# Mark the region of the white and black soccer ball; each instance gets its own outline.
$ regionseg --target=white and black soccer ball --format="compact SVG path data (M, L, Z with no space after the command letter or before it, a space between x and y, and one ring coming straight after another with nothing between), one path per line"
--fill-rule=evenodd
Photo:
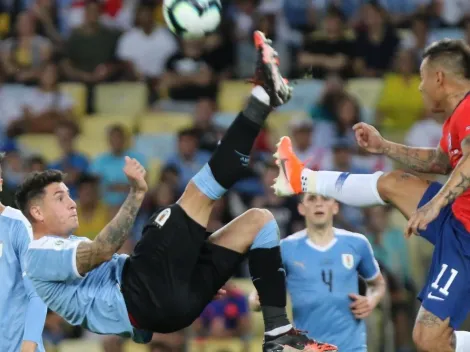
M164 0L164 7L163 11L165 20L170 30L178 36L185 38L195 38L202 37L216 30L221 20L221 11L222 9L220 0Z

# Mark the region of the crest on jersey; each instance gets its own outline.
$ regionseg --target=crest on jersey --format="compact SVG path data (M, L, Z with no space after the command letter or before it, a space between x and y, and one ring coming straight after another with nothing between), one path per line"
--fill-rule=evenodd
M171 210L170 208L166 208L157 215L154 221L154 223L160 227L162 227L166 222L170 216L171 214Z
M0 241L0 259L3 255L3 243L4 242Z
M349 270L351 270L354 266L354 258L352 254L342 254L342 262L345 268Z

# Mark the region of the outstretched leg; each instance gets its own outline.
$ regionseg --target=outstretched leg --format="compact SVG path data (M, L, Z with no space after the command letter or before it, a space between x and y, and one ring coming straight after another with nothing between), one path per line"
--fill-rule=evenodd
M373 174L351 174L347 172L325 171L315 171L305 168L293 152L291 142L288 137L282 137L275 155L280 171L274 187L276 194L282 196L296 194L304 192L314 193L333 198L342 203L353 206L364 207L389 203L394 205L408 219L417 208L430 183L415 176L399 170L387 173L377 172Z

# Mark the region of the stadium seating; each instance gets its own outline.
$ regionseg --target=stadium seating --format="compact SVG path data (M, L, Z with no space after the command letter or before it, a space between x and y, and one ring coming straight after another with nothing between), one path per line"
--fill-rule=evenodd
M109 127L116 124L125 127L128 132L131 133L133 132L135 125L135 121L130 115L100 114L94 115L88 116L81 121L81 131L82 135L92 138L106 138L107 131Z
M147 106L147 87L142 83L118 82L97 85L95 89L95 109L97 113L114 114L136 115L145 111Z
M193 123L191 115L183 113L165 112L158 112L143 115L139 118L138 123L138 130L142 133L148 134L163 133L176 133L180 130L184 128L190 127Z
M56 139L49 135L43 134L26 134L18 137L18 142L20 150L24 152L28 155L41 155L47 162L51 162L58 159L60 156L60 151L58 147Z
M222 112L239 112L243 106L252 89L252 85L244 81L223 81L221 85L218 98L219 108Z
M61 343L58 348L58 352L85 352L83 351L90 352L102 352L102 347L100 342L95 340L85 340L79 339L81 340L66 340Z
M380 97L382 91L383 83L381 79L369 78L361 78L357 79L352 79L348 81L346 88L347 92L353 96L357 99L360 105L367 108L374 108L376 105Z
M134 143L134 150L142 154L149 160L156 159L164 161L168 159L172 155L175 153L176 141L176 137L173 133L147 134L148 133L135 136Z
M85 85L81 83L61 83L59 87L60 91L71 98L75 104L73 109L75 116L79 118L83 116L86 112L87 97L87 93Z
M149 185L150 188L157 184L158 181L160 176L162 165L162 164L161 160L157 159L151 159L148 161L147 174L147 181Z
M107 138L100 137L102 138L91 137L84 135L79 135L76 141L76 146L77 150L83 153L90 158L94 158L100 154L108 151L109 150Z

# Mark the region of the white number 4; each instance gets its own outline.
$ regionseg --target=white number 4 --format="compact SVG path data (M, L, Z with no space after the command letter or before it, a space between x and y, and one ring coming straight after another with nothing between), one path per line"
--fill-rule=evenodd
M446 264L442 264L442 267L440 272L438 276L431 286L434 289L439 289L439 292L446 296L450 295L449 294L449 289L456 277L458 273L458 271L454 269L451 268L451 273L450 277L444 287L439 287L439 282L446 271L448 267L448 265Z

